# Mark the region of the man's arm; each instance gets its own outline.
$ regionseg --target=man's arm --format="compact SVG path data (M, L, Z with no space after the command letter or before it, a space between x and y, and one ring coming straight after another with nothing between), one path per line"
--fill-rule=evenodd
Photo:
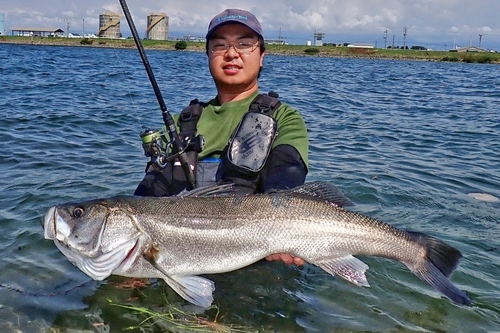
M290 145L286 144L282 144L272 149L269 156L262 174L261 193L267 193L278 190L290 189L304 184L307 172L307 169L297 149Z

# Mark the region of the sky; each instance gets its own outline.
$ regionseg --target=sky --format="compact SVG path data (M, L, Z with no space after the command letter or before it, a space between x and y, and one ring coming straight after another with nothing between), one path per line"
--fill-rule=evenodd
M381 47L394 45L402 47L404 40L404 33L406 29L406 45L410 46L417 45L439 50L471 45L478 46L481 41L481 48L500 50L500 0L261 0L239 1L201 0L185 1L161 0L128 0L127 3L140 36L145 37L147 15L151 13L165 13L169 18L169 37L196 36L204 36L210 19L227 8L239 8L251 11L261 22L266 39L277 39L281 36L285 42L292 44L304 44L312 40L315 31L325 33L324 42L331 43L366 43ZM95 0L0 0L0 13L4 14L4 28L9 35L11 27L60 28L66 31L67 24L71 33L97 33L99 25L99 15L107 11L122 13L120 1ZM125 17L121 22L121 30L124 37L131 36Z

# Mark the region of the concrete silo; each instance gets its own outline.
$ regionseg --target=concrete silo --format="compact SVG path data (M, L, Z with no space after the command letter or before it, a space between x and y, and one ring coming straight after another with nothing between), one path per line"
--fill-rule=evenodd
M105 12L99 16L99 30L98 35L99 37L116 38L121 38L120 25L121 14L110 12Z
M1 13L0 11L0 36L2 36L6 34L4 30L4 13Z
M168 25L169 19L167 15L163 13L157 14L159 13L151 13L147 18L147 39L154 40L168 40Z

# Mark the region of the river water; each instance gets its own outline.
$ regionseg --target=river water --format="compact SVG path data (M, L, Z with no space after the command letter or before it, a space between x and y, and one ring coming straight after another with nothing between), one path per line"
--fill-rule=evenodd
M461 307L448 301L398 263L383 258L362 258L370 267L367 276L372 288L360 288L310 265L299 268L264 261L235 272L210 276L216 283L215 301L218 307L201 313L188 306L161 281L152 280L147 286L130 285L125 278L113 276L102 282L93 281L71 264L43 234L40 220L51 204L132 193L143 174L145 163L139 137L142 129L162 126L161 112L136 50L98 48L0 44L0 245L0 332L59 332L122 332L126 327L138 332L182 332L194 329L227 329L268 332L500 332L500 83L500 65L304 57L267 55L261 79L261 91L276 90L283 100L300 110L308 125L311 143L309 180L329 180L338 186L355 203L358 211L404 229L426 232L458 248L464 256L451 281L467 292L475 304ZM215 95L204 53L148 51L148 55L169 110L175 114L193 98L207 100ZM179 322L158 317L143 323L149 313L171 313L180 310Z

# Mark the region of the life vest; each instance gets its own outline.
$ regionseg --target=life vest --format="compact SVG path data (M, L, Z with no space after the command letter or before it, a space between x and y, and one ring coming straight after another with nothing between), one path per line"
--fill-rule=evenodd
M248 193L257 190L259 183L259 175L267 160L277 133L277 124L272 116L274 112L281 104L276 93L271 91L267 94L260 94L256 96L249 106L249 110L245 113L240 122L231 135L228 145L224 149L220 159L208 158L198 161L198 154L203 148L203 138L197 135L197 124L207 104L195 99L185 108L181 112L178 119L178 124L180 136L185 142L189 142L187 153L188 160L195 173L197 187L206 185L220 181L229 181L241 186L248 188ZM173 169L172 180L181 186L187 182L180 166L174 164Z

